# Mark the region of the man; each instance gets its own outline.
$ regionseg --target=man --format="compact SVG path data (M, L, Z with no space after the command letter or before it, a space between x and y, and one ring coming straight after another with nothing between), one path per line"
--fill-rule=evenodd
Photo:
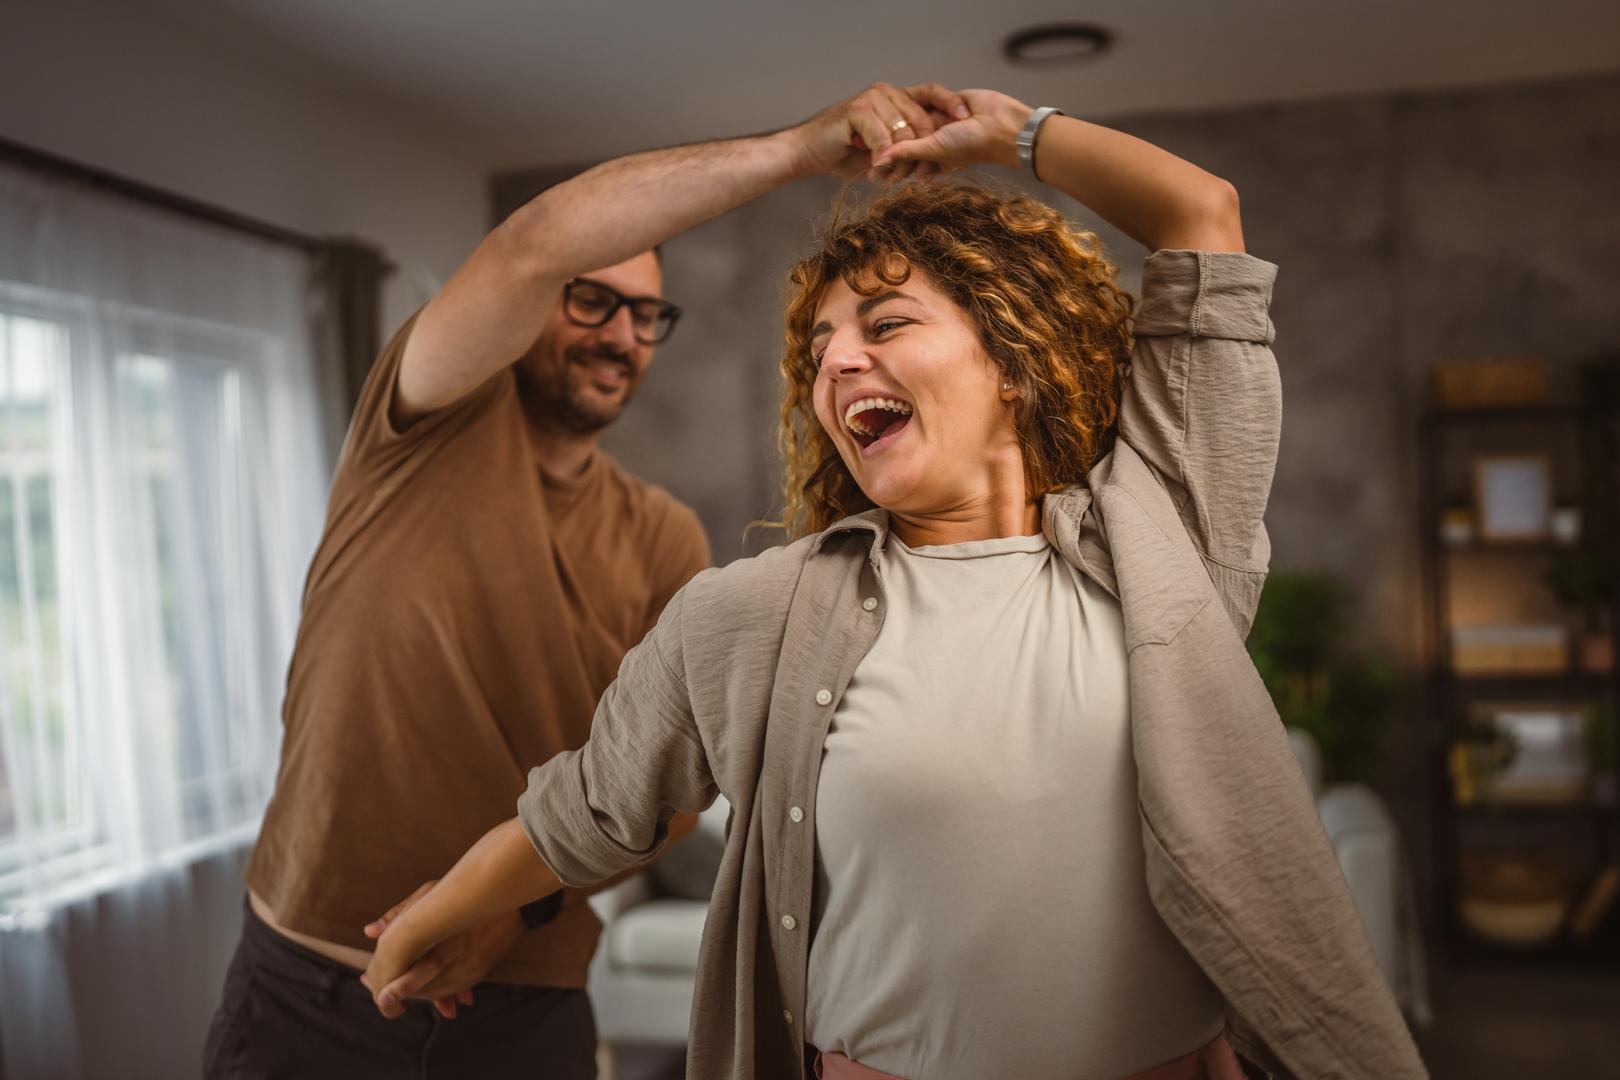
M597 444L601 431L621 414L680 312L662 298L660 257L649 250L529 295L526 315L491 335L466 329L498 313L481 305L476 258L384 348L363 390L333 483L326 531L310 570L284 707L284 741L277 785L248 871L249 911L205 1053L208 1076L371 1076L411 1069L409 1075L528 1076L539 1052L559 1077L594 1076L595 1025L582 987L600 927L580 895L491 920L424 962L420 1002L397 1024L379 1017L358 977L369 957L368 922L423 881L441 874L489 826L509 816L529 768L587 740L598 696L673 594L710 559L697 516L666 493L629 477Z

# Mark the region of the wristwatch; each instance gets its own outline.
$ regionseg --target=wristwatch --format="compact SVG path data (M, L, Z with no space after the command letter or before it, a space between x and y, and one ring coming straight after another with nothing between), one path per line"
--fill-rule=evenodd
M1051 115L1064 115L1060 109L1053 107L1041 107L1033 110L1030 116L1016 137L1015 142L1019 165L1038 180L1040 179L1036 171L1035 156L1036 141L1039 128Z
M518 910L525 929L537 929L553 921L561 911L563 902L563 891L560 889L542 898L523 906Z

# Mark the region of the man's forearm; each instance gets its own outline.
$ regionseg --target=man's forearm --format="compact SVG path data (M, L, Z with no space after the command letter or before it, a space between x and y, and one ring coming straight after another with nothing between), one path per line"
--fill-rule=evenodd
M644 152L608 161L544 192L514 213L503 226L524 258L531 260L534 271L560 281L629 258L808 173L803 155L788 132L701 143Z
M403 362L393 419L400 424L451 402L526 352L541 332L564 284L572 277L618 263L790 181L805 169L791 136L786 132L647 152L607 162L538 195L490 233L419 317Z
M933 130L932 109L943 115L961 106L959 96L931 84L902 91L882 83L778 133L645 152L610 161L542 193L491 232L418 318L405 351L390 417L400 426L460 398L502 367L518 360L539 337L565 283L573 277L622 262L681 232L739 206L801 176L830 172L849 177L867 170L872 155L891 145L893 133L908 127L920 134Z

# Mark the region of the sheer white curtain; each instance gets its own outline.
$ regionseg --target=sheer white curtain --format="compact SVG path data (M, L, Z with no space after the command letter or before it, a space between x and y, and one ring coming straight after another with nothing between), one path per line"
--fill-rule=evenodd
M319 534L327 475L311 340L307 256L42 175L0 167L0 1032L9 1072L72 1075L75 1011L92 1007L93 989L74 985L64 927L75 905L96 904L99 934L120 917L137 921L202 858L250 840L273 781L279 735L278 709L304 572ZM159 986L124 986L124 994L162 993Z

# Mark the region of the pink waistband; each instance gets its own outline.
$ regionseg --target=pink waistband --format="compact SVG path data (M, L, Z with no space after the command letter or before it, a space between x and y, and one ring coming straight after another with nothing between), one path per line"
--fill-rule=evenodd
M1244 1080L1244 1074L1223 1032L1203 1047L1187 1055L1151 1068L1131 1074L1121 1080ZM904 1080L899 1077L858 1063L840 1053L818 1052L815 1063L815 1074L818 1080Z

